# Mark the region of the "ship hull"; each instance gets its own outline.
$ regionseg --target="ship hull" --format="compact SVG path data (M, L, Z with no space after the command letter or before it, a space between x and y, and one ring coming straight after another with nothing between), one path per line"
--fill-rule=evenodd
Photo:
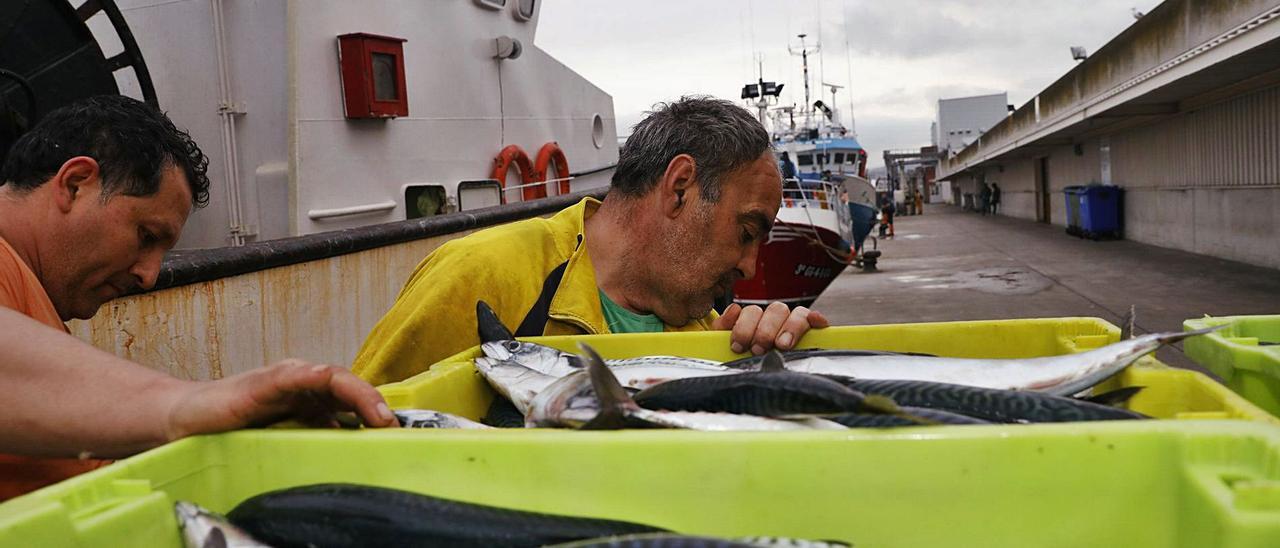
M835 232L822 227L804 223L790 223L779 220L772 229L768 239L761 247L757 259L755 277L739 281L734 285L734 301L744 305L755 304L762 306L774 301L780 301L792 306L810 306L847 265L848 244Z

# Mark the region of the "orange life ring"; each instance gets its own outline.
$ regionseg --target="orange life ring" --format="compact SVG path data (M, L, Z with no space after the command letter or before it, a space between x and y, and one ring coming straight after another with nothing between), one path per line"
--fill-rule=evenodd
M570 173L566 156L555 140L544 144L538 152L534 165L535 181L547 181L549 177L548 167L554 162L558 177L565 180L558 181L558 194L568 194L570 190L570 181L566 179ZM536 187L545 197L546 193L546 186Z
M538 180L534 171L532 162L522 148L515 144L505 146L494 159L494 168L491 178L498 180L502 189L502 203L506 203L506 177L510 166L514 163L520 173L522 184L532 183ZM537 199L539 189L545 197L545 189L533 186L522 187L522 200Z

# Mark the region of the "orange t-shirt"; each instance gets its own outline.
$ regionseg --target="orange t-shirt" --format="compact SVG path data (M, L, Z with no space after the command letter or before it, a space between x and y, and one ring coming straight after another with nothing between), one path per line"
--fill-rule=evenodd
M4 239L0 237L0 305L17 311L55 329L67 332L54 306L39 280L30 268ZM91 459L42 458L13 455L0 453L0 502L9 499L105 465L108 461Z

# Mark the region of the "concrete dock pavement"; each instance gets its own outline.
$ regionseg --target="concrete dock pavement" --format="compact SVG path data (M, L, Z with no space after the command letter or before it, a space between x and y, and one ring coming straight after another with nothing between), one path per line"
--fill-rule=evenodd
M895 218L896 238L878 241L882 255L877 273L866 273L850 268L840 275L813 305L837 325L1082 316L1100 317L1119 326L1131 305L1136 307L1136 332L1181 331L1182 320L1205 315L1280 314L1280 271L1123 240L1097 242L1066 235L1062 227L999 216L982 216L950 205L928 204L925 215ZM1157 358L1170 365L1205 371L1181 353L1180 346L1159 350Z

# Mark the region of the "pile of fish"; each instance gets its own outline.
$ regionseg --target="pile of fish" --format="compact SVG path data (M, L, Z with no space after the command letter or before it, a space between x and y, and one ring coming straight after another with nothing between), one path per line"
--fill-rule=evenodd
M174 505L185 546L189 548L237 547L246 548L336 547L341 548L388 547L577 547L700 548L763 547L829 548L850 546L841 542L762 537L728 539L682 535L652 526L621 521L554 515L454 501L396 489L352 484L318 484L269 492L246 499L224 517L185 500Z
M401 411L402 423L423 427L480 428L487 426L599 429L620 428L678 428L700 430L798 430L950 424L1025 423L1142 419L1147 416L1117 406L1141 389L1130 387L1092 397L1076 397L1159 347L1213 330L1149 334L1077 354L1025 359L964 359L864 350L802 350L751 357L723 363L684 357L658 355L606 361L584 344L582 356L515 339L483 301L476 309L484 356L475 359L476 369L501 396L481 423L430 411ZM431 419L410 417L415 413Z

